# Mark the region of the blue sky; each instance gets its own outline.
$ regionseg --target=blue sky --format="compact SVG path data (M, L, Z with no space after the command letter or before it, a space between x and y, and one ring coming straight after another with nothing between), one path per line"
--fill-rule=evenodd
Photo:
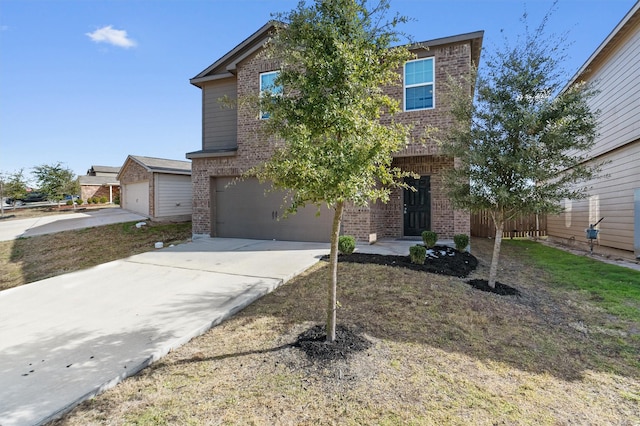
M271 13L291 10L298 4L297 0L20 0L0 0L0 172L9 174L22 168L28 176L34 166L61 162L78 174L84 174L91 165L121 166L129 154L184 160L186 153L201 148L201 114L200 91L188 81L271 19ZM553 4L549 0L391 0L392 9L416 20L401 28L419 41L485 30L484 49L493 50L502 45L502 34L512 39L524 29L519 19L526 9L531 27L536 25ZM560 0L548 26L548 33L570 32L568 38L572 43L565 68L571 75L581 66L631 8L636 0Z

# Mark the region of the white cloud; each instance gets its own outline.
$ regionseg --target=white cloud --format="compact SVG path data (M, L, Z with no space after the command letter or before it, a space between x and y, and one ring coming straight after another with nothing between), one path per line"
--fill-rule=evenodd
M113 29L112 25L107 25L109 26L102 27L91 33L86 33L87 36L91 38L94 42L101 43L106 43L125 48L136 47L136 42L128 37L126 30L121 30Z

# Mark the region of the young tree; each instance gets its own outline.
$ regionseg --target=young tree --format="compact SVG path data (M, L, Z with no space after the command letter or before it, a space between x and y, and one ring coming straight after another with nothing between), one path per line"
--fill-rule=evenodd
M40 191L46 194L50 200L59 202L63 199L65 194L74 194L78 192L78 182L75 175L72 170L64 166L59 162L52 165L44 165L33 167L33 174L38 184Z
M517 216L532 213L553 213L561 211L560 202L564 199L578 199L587 197L586 181L596 176L600 166L587 165L584 153L594 144L597 124L596 113L590 110L587 101L595 93L583 84L575 84L563 90L563 73L560 65L565 56L564 42L552 37L544 38L544 30L549 14L531 35L527 29L522 41L511 47L506 42L504 47L486 58L483 72L477 74L477 94L474 102L467 83L449 81L452 90L451 109L456 124L446 135L443 142L443 152L457 158L457 167L446 176L450 200L457 207L471 212L488 211L494 221L496 233L488 286L495 287L504 223Z
M24 177L23 169L21 169L7 176L6 178L2 177L2 197L13 199L12 206L15 210L16 201L25 197L27 193L27 183Z
M406 47L391 47L400 38L395 26L406 20L399 16L387 21L388 1L382 0L374 7L369 7L366 0L318 0L309 7L302 1L294 11L277 16L281 23L265 50L266 57L279 61L280 68L273 90L265 92L258 102L261 111L269 117L264 123L264 130L278 141L273 155L267 162L248 172L274 187L288 192L289 214L308 204L328 204L334 211L331 241L327 315L327 342L335 341L338 239L345 202L363 205L375 200L388 201L392 186L404 186L403 179L408 174L391 167L392 153L405 147L409 138L409 127L396 123L381 125L380 120L383 114L391 116L399 110L399 102L384 94L383 87L400 83L399 68L412 56Z

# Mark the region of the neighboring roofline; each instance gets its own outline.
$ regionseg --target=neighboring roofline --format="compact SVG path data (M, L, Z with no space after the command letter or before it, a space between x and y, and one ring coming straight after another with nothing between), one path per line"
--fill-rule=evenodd
M135 162L145 169L147 171L153 173L167 173L183 175L192 175L191 163L187 161L167 159L160 158L156 157L136 156L129 154L117 176L117 180L121 180L121 175L125 169L128 162L131 161ZM158 160L165 161L173 161L182 163L189 164L189 170L178 168L155 166L151 166L145 163L144 159Z
M78 177L80 186L102 186L107 185L114 186L118 186L120 185L119 181L115 180L110 180L113 178L110 176L99 176L83 175Z
M609 44L613 42L618 36L622 30L640 9L640 1L637 1L634 5L624 17L605 39L578 70L573 76L562 90L562 92L575 83L582 75L586 73L599 56L603 54Z

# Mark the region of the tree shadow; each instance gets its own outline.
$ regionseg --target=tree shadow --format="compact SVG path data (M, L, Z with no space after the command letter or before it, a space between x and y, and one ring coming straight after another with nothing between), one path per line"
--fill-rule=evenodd
M426 345L452 353L460 353L482 361L503 363L523 371L538 374L548 374L567 381L581 380L587 370L613 373L634 378L640 378L636 355L640 349L639 340L629 336L622 347L619 335L598 335L587 333L574 325L585 320L578 309L548 292L540 271L513 259L503 262L502 278L521 291L521 296L499 296L474 289L461 279L377 265L341 264L339 268L338 298L341 306L338 312L338 323L354 325L377 339ZM280 288L239 314L248 318L272 315L291 326L308 320L324 324L327 272L325 267ZM486 273L487 263L481 260L481 268L470 277L476 278Z

